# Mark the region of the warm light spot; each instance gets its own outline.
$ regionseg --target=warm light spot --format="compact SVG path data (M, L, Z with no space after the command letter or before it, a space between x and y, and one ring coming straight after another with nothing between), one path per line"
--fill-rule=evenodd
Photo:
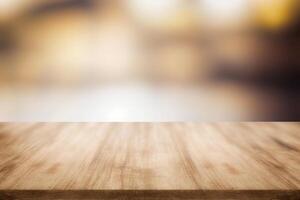
M127 4L129 9L135 17L136 17L148 23L152 23L156 24L160 22L160 20L163 20L173 15L175 9L176 11L180 5L181 1L177 0L127 0L128 4Z
M199 24L196 16L192 9L185 8L181 8L175 13L174 14L172 17L165 21L165 27L171 31L175 32L175 33L179 32L180 33L196 31Z
M28 2L28 0L0 0L0 20L4 20L9 18L17 14L18 11L24 7L26 2Z
M274 29L278 29L283 27L289 24L291 21L293 17L294 13L293 13L296 3L296 1L292 0L266 0L262 1L257 1L258 5L258 18L260 22L260 23L269 28Z
M200 14L203 15L209 19L210 19L209 23L213 23L216 24L221 23L225 25L228 23L230 23L243 20L246 17L248 17L249 1L247 0L203 0L199 1Z

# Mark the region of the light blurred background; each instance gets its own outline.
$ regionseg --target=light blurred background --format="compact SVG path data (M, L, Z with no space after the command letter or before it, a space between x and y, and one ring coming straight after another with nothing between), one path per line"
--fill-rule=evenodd
M282 121L289 120L296 121L300 119L300 67L300 0L0 0L0 121L187 121Z

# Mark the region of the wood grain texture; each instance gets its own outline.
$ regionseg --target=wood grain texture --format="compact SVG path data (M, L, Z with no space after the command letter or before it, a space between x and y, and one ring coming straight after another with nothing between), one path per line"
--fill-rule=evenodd
M0 123L0 191L0 198L5 199L14 191L32 190L37 191L86 191L104 191L108 190L131 191L166 191L162 194L168 195L168 190L175 191L203 191L219 191L219 196L229 191L295 191L299 198L300 180L300 123L294 123ZM232 199L237 195L233 193ZM271 192L274 196L279 195ZM209 197L209 193L205 195Z
M167 199L178 200L182 199L187 200L194 200L198 199L203 200L231 200L235 199L244 200L299 200L300 196L299 191L273 190L204 190L137 190L61 190L57 191L49 190L35 191L24 190L20 191L0 191L0 199L9 200L23 200L34 199L38 200L42 199L51 200L94 200L98 199L109 200L117 200L121 199L124 200L131 199L137 200L141 199L146 200L165 200Z

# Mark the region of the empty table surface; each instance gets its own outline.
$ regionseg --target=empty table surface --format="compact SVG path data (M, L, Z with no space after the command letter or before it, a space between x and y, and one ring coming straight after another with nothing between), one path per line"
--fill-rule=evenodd
M213 191L299 191L300 185L300 123L295 123L0 123L0 190L7 191L33 190L38 191L110 191L127 191L138 190L151 192L152 191Z

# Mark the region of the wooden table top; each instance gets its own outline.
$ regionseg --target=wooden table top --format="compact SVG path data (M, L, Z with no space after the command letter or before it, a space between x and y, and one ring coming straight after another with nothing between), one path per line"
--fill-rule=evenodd
M31 190L40 191L80 191L84 193L85 190L102 191L147 191L151 193L152 190L169 191L213 191L297 191L298 196L300 187L300 123L294 123L0 123L0 190L8 192L13 191Z

